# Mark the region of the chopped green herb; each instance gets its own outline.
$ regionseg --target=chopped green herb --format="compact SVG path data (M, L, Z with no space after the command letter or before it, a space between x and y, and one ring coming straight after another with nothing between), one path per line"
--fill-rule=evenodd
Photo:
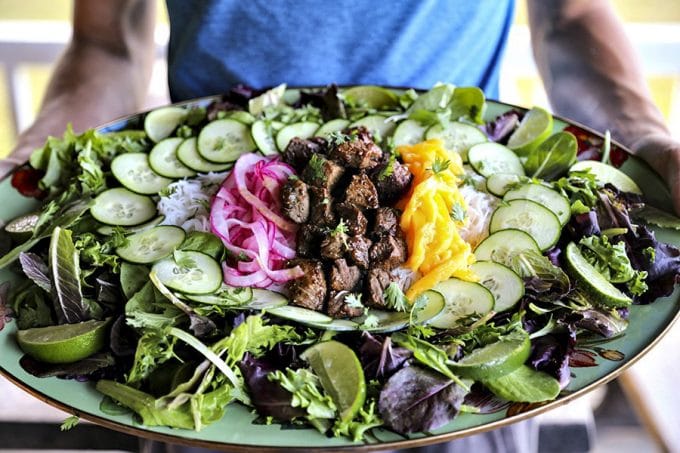
M452 207L450 214L452 220L461 222L465 220L466 216L466 211L464 207L458 202L455 202Z
M337 226L329 233L333 236L340 234L347 234L348 232L348 228L343 219L341 218Z
M324 167L326 160L319 155L315 153L313 154L308 163L309 167L312 171L312 177L318 180L322 179L324 175Z
M379 319L376 315L368 313L368 309L365 313L366 316L363 322L360 327L364 329L377 327L379 324Z
M381 181L389 177L393 174L396 160L396 154L392 151L389 156L389 159L387 164L380 172L377 178Z
M64 420L60 426L60 430L62 431L66 431L70 430L79 424L80 419L78 416L72 415Z
M448 159L444 161L438 158L436 158L431 167L430 170L436 175L445 171L448 169L451 163Z
M350 293L345 296L344 300L346 305L351 308L364 308L364 307L361 300L362 296L361 294L355 293Z
M409 306L409 302L402 290L396 282L391 282L385 290L384 293L385 302L387 307L396 311L405 312L407 311Z

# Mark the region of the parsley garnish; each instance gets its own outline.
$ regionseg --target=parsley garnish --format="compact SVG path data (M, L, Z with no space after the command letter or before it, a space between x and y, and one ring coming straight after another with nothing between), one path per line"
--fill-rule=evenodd
M344 300L346 305L351 308L364 308L364 307L361 300L362 295L360 294L354 293L350 293L345 296Z
M447 170L449 167L451 163L448 159L444 161L443 161L439 158L435 158L431 168L428 170L430 170L436 175Z
M452 207L450 214L451 219L455 221L460 221L460 222L464 221L464 220L466 216L466 211L464 207L458 202L455 202Z
M385 290L384 295L385 302L387 307L396 311L404 312L408 310L409 302L405 295L399 286L396 282L391 282Z
M60 426L60 430L62 431L66 431L70 430L76 426L77 426L80 420L81 419L77 416L73 415L64 420Z
M331 144L336 146L347 142L352 141L353 137L340 131L336 131L329 134L328 135L328 139ZM355 135L354 138L356 137Z
M337 226L329 233L333 236L340 234L347 234L348 230L348 228L343 219L341 218Z
M323 178L324 173L324 169L325 159L317 154L313 154L308 164L312 172L312 177L318 180Z
M368 314L368 310L365 311L366 316L363 322L360 327L360 328L364 329L373 328L378 326L380 322L379 318L375 315L373 314Z
M396 155L394 152L390 153L389 159L387 164L380 172L377 178L381 181L389 177L393 174L396 160Z

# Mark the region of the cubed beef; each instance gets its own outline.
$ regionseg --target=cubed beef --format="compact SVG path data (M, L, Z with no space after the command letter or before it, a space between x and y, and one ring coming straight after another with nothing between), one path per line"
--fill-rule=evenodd
M407 246L405 241L400 236L384 235L370 247L369 255L370 261L372 266L377 266L382 267L388 270L394 269L406 261L407 255Z
M378 196L375 187L368 176L364 172L353 176L350 183L345 192L345 198L344 203L351 206L361 209L373 209L379 206Z
M299 224L307 221L309 217L310 200L308 190L308 186L301 180L297 178L292 178L287 181L281 189L281 212L294 222Z
M387 171L385 166L375 170L371 175L371 179L375 186L381 203L384 204L392 204L399 200L408 191L413 178L412 174L407 167L395 159L391 164L387 163L392 167Z
M368 221L362 210L354 206L343 203L339 203L335 206L335 210L338 217L343 220L346 226L348 235L362 235L366 233L367 229Z
M372 242L370 239L362 235L358 235L356 236L352 236L347 240L348 244L348 254L352 262L362 269L368 269L370 261L369 256L369 252Z
M400 211L394 208L388 207L379 207L375 213L375 218L372 230L373 237L376 238L385 235L396 235L399 230Z
M345 168L333 161L326 158L319 154L313 154L303 171L301 177L305 182L311 185L332 191L344 174Z
M336 291L332 290L329 294L327 309L327 314L334 318L340 318L357 317L363 315L363 308L358 306L357 307L353 307L347 304L347 298L351 293L347 291Z
M305 167L313 154L319 154L325 152L325 146L313 140L307 140L296 137L293 137L282 154L284 161L292 166L300 173Z
M366 306L380 309L385 308L384 291L390 283L394 280L391 274L383 268L377 267L369 270L365 281L364 296L363 301Z
M346 250L348 245L347 241L348 237L346 233L338 231L334 231L326 235L326 236L322 241L320 251L321 257L332 260L336 260L342 258Z
M377 166L383 155L381 148L374 143L370 134L367 129L362 127L347 131L348 139L331 148L329 155L333 159L337 160L346 166L351 168L362 169L371 169Z
M316 225L307 223L301 226L298 230L296 237L296 252L299 257L309 258L317 256L321 242L324 236L324 229Z
M299 278L289 281L287 285L290 299L292 304L317 311L322 311L324 307L324 302L327 292L327 285L321 262L317 260L303 259L294 259L289 262L289 266L300 266L303 271L303 276Z
M356 290L359 285L361 277L361 273L358 267L353 265L348 265L346 259L336 259L332 265L328 277L329 285L330 289L338 291L345 290L350 292Z
M332 208L333 201L329 190L322 188L312 186L308 186L310 197L310 210L309 223L319 226L333 227L335 224L335 214Z

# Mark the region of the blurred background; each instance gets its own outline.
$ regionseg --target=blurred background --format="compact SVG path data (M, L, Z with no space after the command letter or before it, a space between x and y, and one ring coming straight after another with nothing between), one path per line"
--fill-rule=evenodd
M676 387L680 372L680 364L667 358L677 356L673 346L680 344L680 327L676 327L655 349L616 381L564 407L540 417L539 443L542 451L554 453L587 451L605 453L680 451L680 409L680 394ZM30 125L41 100L54 63L70 37L70 20L72 0L0 0L0 159L12 150L18 132ZM680 139L680 0L612 0L640 57L653 98L663 113L674 136ZM32 448L71 451L75 449L121 449L135 443L123 437L78 427L69 441L68 433L60 433L57 426L67 415L42 403L0 378L0 453L27 452ZM532 59L524 1L517 0L517 12L501 74L501 91L500 100L524 106L549 106ZM147 101L148 108L168 102L164 56L168 35L168 21L163 1L158 0L158 15L156 35L157 59ZM46 424L48 428L42 432L35 429L36 423ZM110 442L109 448L101 442Z

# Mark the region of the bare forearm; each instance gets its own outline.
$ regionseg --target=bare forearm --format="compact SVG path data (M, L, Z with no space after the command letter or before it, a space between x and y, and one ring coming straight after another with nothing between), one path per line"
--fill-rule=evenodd
M20 136L11 158L15 162L24 161L35 147L40 146L48 135L62 135L67 124L71 123L78 132L139 109L144 101L153 55L153 1L119 1L97 2L98 6L107 5L97 10L93 10L94 5L88 1L76 3L74 14L74 37L60 60L52 76L39 113L33 125Z
M601 0L528 0L533 49L536 61L554 110L558 113L600 130L611 129L613 137L625 145L632 146L641 138L652 135L668 135L662 116L651 100L638 61L620 22L616 17L609 2Z

